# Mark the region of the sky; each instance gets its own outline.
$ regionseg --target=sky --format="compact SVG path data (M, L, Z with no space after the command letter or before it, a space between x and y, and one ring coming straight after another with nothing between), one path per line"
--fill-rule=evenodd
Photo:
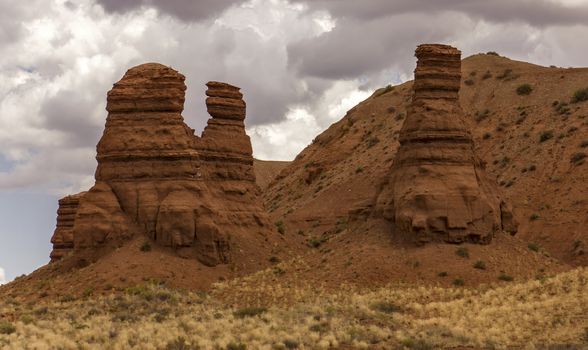
M186 76L187 91L184 119L199 135L208 119L204 102L205 83L210 80L224 81L241 87L247 104L247 132L251 137L255 158L290 161L318 134L343 116L347 110L370 95L376 88L409 80L415 65L414 50L419 43L446 43L461 48L464 57L480 52L495 51L510 58L544 65L585 66L588 55L588 0L171 0L0 0L0 283L29 272L48 262L51 235L54 229L58 198L92 187L95 167L95 146L101 135L106 117L106 93L128 68L147 62L158 62L171 66Z

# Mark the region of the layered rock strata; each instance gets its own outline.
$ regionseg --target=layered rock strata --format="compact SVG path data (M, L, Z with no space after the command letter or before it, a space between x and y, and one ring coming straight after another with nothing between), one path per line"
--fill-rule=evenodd
M192 129L185 124L182 115L185 91L184 76L171 68L155 63L150 63L131 68L107 95L107 107L108 115L104 132L97 146L96 184L79 199L79 205L71 226L74 253L90 252L93 259L104 251L121 245L132 237L143 235L159 245L174 248L177 253L187 258L193 257L208 265L227 263L231 256L230 239L253 241L271 234L271 226L259 198L252 167L253 162L251 144L244 128L245 104L238 88L225 83L209 82L207 105L212 117L202 138L195 136ZM59 258L59 253L55 251L55 259Z
M432 241L489 243L495 233L501 231L516 232L516 224L507 205L500 197L497 187L484 173L483 167L474 152L473 140L459 102L459 94L461 75L461 52L451 46L425 44L416 49L417 64L413 89L413 98L400 134L400 146L390 171L387 183L378 197L376 209L394 223L396 234L407 237L419 243Z
M73 228L76 215L78 210L80 198L86 193L84 192L73 195L69 195L59 200L59 205L57 213L57 219L56 228L50 242L53 244L53 249L50 255L51 261L59 260L72 251L74 246Z

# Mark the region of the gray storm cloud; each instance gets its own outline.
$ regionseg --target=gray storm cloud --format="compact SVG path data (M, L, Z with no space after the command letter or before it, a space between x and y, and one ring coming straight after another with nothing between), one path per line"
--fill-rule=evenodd
M588 17L588 4L577 6L566 6L561 2L545 0L436 0L373 0L367 1L345 0L293 0L309 5L310 9L323 9L328 11L336 17L348 17L366 20L394 15L395 16L412 13L427 14L445 12L460 12L494 22L520 21L535 26L585 24Z
M185 21L196 21L208 18L212 16L217 15L230 6L245 2L242 0L197 0L199 1L190 0L100 0L96 1L103 6L107 12L113 13L123 13L139 9L142 7L151 7L156 8L162 12L173 16Z

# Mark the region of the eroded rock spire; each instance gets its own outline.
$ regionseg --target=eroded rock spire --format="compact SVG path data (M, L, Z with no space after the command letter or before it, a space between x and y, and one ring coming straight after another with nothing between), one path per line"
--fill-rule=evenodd
M395 233L422 243L430 241L489 243L496 232L503 231L516 232L516 224L505 202L501 200L497 186L487 178L481 165L475 155L473 142L464 113L459 104L459 93L461 73L461 51L450 46L435 44L424 44L416 49L417 64L413 88L414 92L405 122L400 133L400 146L390 171L388 182L379 196L377 206L384 216L395 223Z

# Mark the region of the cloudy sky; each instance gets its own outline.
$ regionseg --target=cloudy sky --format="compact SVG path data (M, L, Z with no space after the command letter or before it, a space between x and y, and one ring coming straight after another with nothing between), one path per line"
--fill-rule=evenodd
M185 0L0 0L0 283L47 263L58 197L91 187L93 181L95 146L105 125L105 94L129 67L155 60L177 69L187 77L188 92L184 118L200 133L207 119L204 102L205 83L210 80L226 81L241 87L248 105L247 127L253 143L255 156L262 159L290 160L318 134L378 87L410 80L415 61L413 51L417 44L425 42L449 43L460 48L465 56L479 52L496 51L511 58L546 65L587 66L588 0Z

